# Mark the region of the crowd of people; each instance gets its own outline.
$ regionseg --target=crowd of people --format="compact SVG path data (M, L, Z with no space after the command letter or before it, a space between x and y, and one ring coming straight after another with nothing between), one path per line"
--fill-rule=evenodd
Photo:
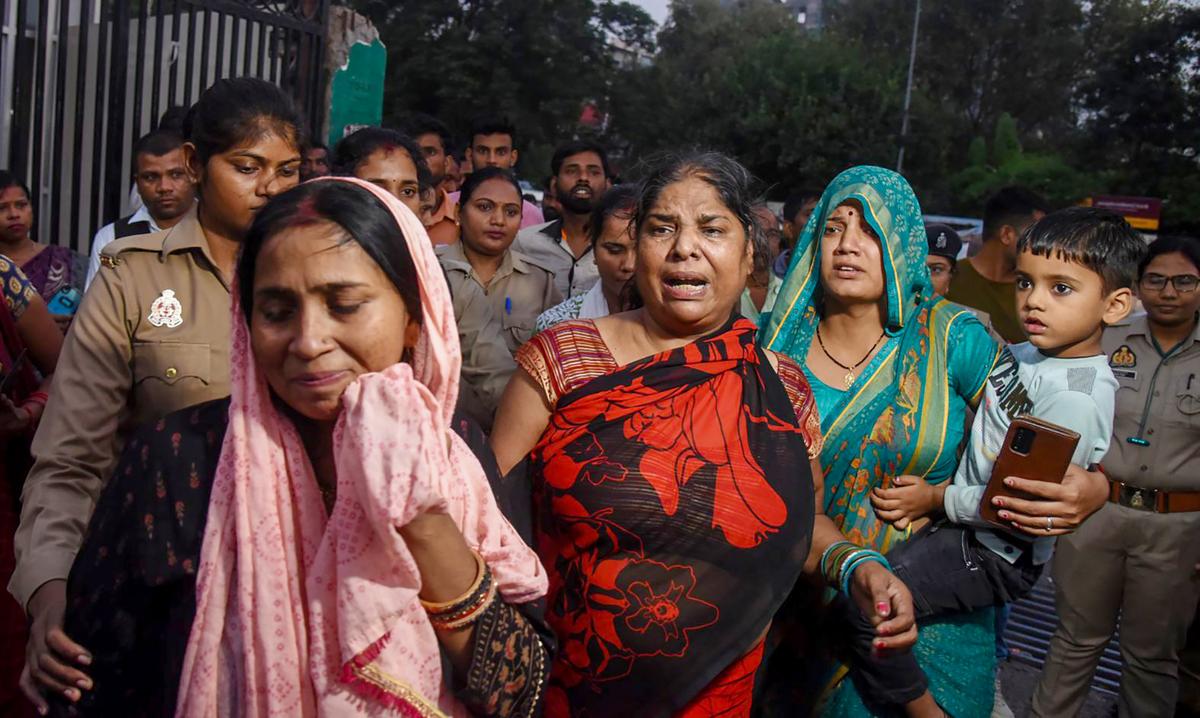
M875 166L850 167L821 188L791 191L778 216L737 159L703 150L645 158L638 182L620 182L603 145L575 138L556 147L540 203L515 176L520 134L505 119L481 118L460 148L443 122L420 114L402 128L361 128L329 147L310 140L288 96L261 79L219 79L192 107L174 109L133 147L135 212L98 230L88 258L35 241L33 196L16 175L0 170L0 369L0 575L10 591L0 602L0 713L7 715L793 716L990 716L1007 611L1052 567L1059 619L1031 709L1035 716L1078 716L1101 654L1121 621L1121 716L1173 715L1180 653L1200 599L1200 291L1200 240L1170 235L1148 243L1118 215L1089 207L1052 208L1027 188L1004 188L985 205L982 238L969 249L952 226L925 222L917 196L902 175ZM1006 476L999 467L1020 434L1041 429L1071 436L1073 453L1050 472Z

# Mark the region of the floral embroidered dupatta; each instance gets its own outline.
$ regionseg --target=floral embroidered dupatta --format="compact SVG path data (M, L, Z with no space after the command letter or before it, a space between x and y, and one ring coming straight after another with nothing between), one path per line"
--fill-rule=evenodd
M705 716L748 706L757 659L726 692L704 690L758 645L769 621L799 575L810 546L814 501L807 450L793 404L763 351L754 344L754 325L739 319L706 338L601 375L559 398L548 428L531 454L538 549L550 576L547 617L560 643L547 696L546 715L666 715L685 707L703 693Z

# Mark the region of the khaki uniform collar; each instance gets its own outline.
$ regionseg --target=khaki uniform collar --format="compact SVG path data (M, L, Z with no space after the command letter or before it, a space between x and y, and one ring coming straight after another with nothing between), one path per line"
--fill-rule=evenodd
M493 282L508 276L514 272L522 274L530 274L532 268L527 257L522 253L510 247L505 253L497 270L492 279ZM478 281L473 268L466 255L461 241L446 246L440 252L440 258L462 264L470 276Z
M1152 339L1149 327L1147 314L1143 313L1113 326L1120 328L1124 328L1127 336L1141 335L1149 341ZM1198 321L1191 336L1192 343L1200 342L1200 321Z
M1124 329L1126 336L1140 335L1148 339L1150 338L1147 316L1146 314L1140 314L1115 325L1116 327Z
M161 253L164 257L176 253L196 249L201 251L211 263L212 259L209 253L209 247L203 229L199 223L196 210L193 208L174 226L168 230L163 242Z

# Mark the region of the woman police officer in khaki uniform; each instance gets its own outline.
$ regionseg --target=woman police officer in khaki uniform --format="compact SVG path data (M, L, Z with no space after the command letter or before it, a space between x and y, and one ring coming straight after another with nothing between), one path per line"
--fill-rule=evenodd
M1120 646L1124 662L1118 708L1121 716L1170 716L1175 714L1178 659L1200 596L1200 581L1195 568L1200 559L1200 325L1200 243L1190 238L1165 237L1153 243L1139 268L1139 293L1147 312L1105 329L1103 343L1118 384L1112 445L1102 467L1112 484L1110 502L1072 534L1059 538L1053 565L1059 621L1032 708L1035 715L1058 718L1079 715L1099 658L1115 630L1120 613Z
M239 244L255 213L269 198L298 184L301 159L299 117L285 93L267 82L251 78L219 80L202 95L184 123L186 162L199 187L197 208L171 230L117 241L103 251L101 269L78 311L58 364L53 392L33 444L35 463L24 486L22 516L16 539L17 566L9 589L27 612L32 624L22 688L39 709L46 709L40 691L53 691L74 701L89 687L87 646L79 646L61 631L66 579L99 494L115 464L128 429L187 406L228 395L231 300L230 291Z

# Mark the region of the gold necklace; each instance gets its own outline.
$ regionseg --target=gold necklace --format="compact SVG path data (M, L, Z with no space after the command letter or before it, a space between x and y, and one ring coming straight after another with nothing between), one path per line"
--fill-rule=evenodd
M844 383L847 390L853 385L856 379L854 372L870 357L886 334L886 329L882 331L879 337L873 344L866 354L852 367L845 365L832 356L825 346L821 335L819 322L818 321L816 332L817 339L820 347L828 359L847 372L844 378Z

